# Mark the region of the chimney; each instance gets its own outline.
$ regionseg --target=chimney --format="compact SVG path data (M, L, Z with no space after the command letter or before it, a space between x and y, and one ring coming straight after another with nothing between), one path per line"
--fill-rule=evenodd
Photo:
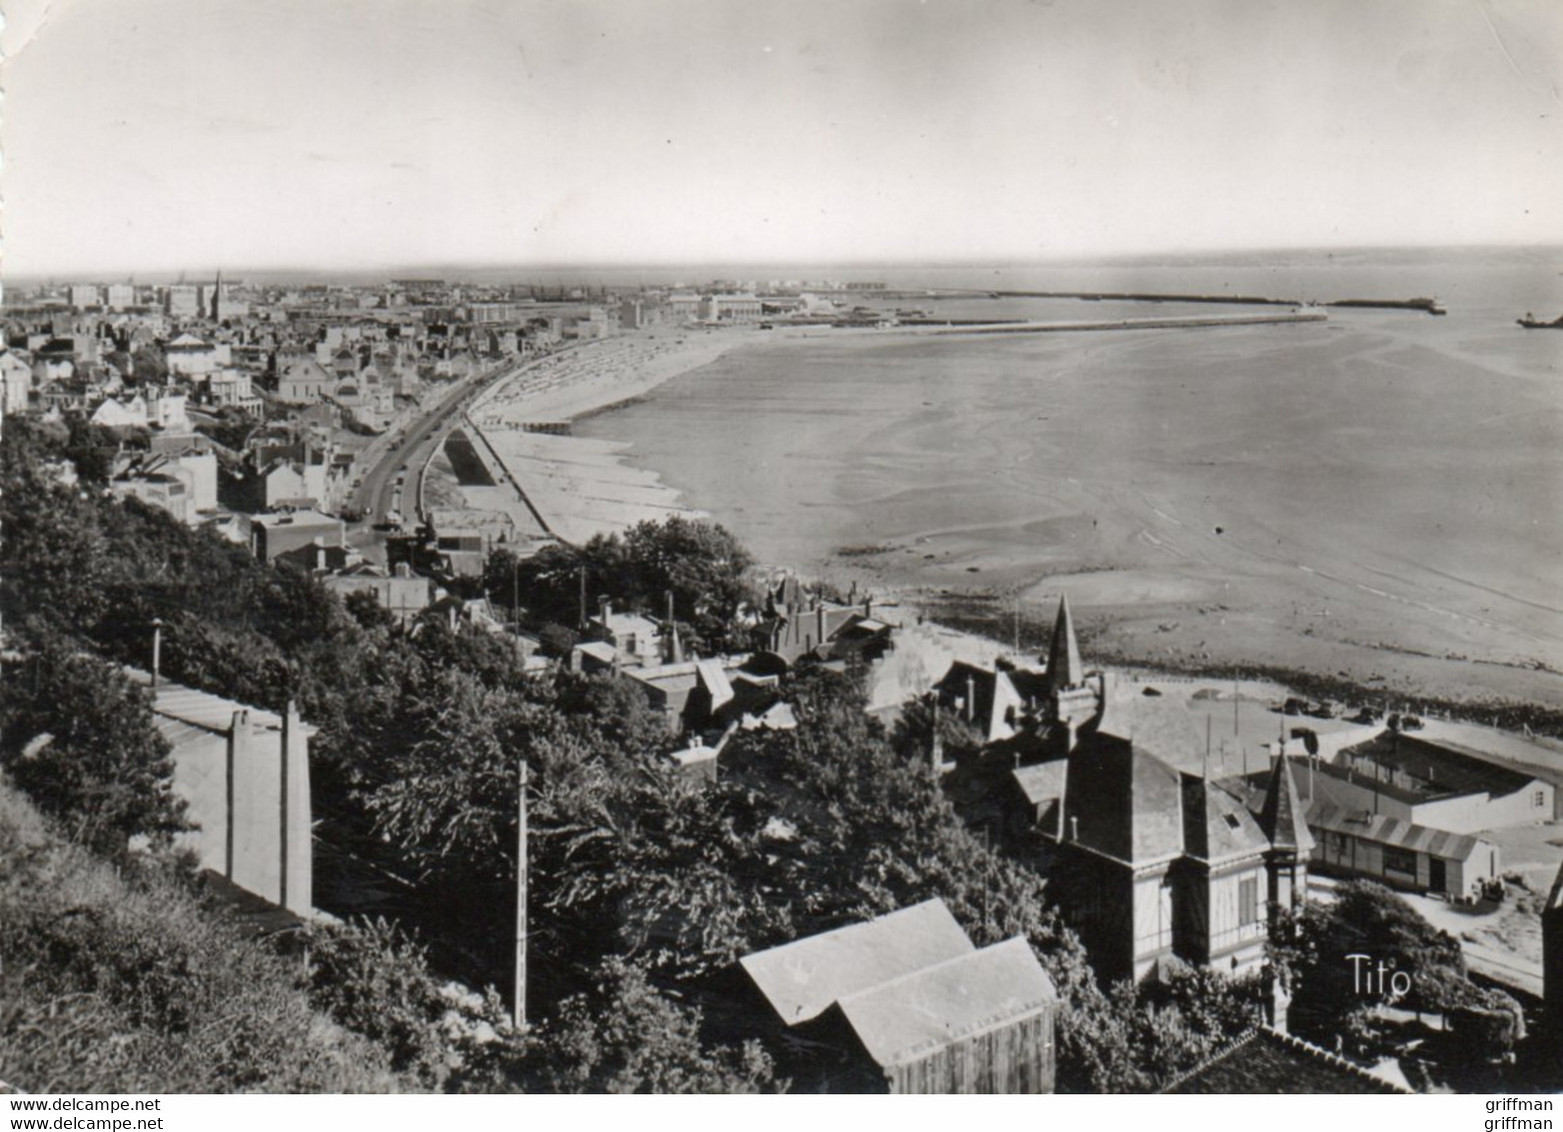
M1078 816L1071 815L1069 819L1070 831L1070 838L1074 841L1078 841Z
M966 680L966 694L965 713L968 722L975 722L975 677L968 672Z

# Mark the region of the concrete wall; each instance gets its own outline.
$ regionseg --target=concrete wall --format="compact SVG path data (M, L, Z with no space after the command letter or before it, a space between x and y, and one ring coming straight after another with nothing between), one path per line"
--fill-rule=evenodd
M246 708L233 713L226 734L195 727L179 727L174 747L174 789L186 801L188 818L199 828L182 836L183 843L195 850L202 865L249 892L303 916L312 911L312 818L308 763L308 732L293 709L283 719L281 728L262 726Z

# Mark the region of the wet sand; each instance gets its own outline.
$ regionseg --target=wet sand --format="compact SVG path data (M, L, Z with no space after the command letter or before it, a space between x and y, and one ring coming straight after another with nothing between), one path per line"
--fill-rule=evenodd
M670 381L641 403L577 424L577 435L629 444L628 456L734 530L764 560L911 595L954 591L1036 602L1038 618L1063 589L1106 653L1152 661L1264 664L1382 679L1389 687L1464 700L1510 698L1558 706L1563 696L1563 381L1557 343L1490 318L1332 311L1326 324L995 337L825 334L753 344Z

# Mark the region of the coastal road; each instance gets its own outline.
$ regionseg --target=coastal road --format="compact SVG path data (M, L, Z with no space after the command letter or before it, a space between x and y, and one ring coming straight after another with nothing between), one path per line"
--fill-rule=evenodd
M361 546L382 542L382 538L370 528L372 523L383 522L388 512L399 511L405 520L411 520L417 504L416 494L419 471L464 409L482 390L494 382L505 380L523 364L518 362L500 369L478 374L458 382L428 410L387 434L383 449L363 475L349 499L350 507L366 516L361 529L354 531L354 543Z

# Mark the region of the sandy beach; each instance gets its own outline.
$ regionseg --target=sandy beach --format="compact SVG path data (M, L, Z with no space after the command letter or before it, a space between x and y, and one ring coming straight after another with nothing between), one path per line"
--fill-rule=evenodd
M660 327L572 346L527 365L512 378L493 387L473 405L468 415L486 459L491 456L525 496L529 508L510 501L497 489L460 489L472 504L513 512L518 526L529 526L540 517L546 534L576 544L597 534L621 531L643 520L659 520L673 514L699 515L681 503L679 491L662 484L656 472L628 465L622 455L628 444L531 429L527 425L561 428L580 418L641 397L672 377L711 363L749 335L745 330L701 331Z
M735 531L764 560L915 598L955 594L1023 602L1036 622L1066 589L1096 648L1129 661L1298 668L1455 700L1508 699L1563 706L1563 402L1555 344L1485 317L1432 318L1396 312L1332 312L1328 323L1067 335L963 336L827 335L798 340L766 339L668 382L644 402L577 424L577 436L633 445L627 454Z

